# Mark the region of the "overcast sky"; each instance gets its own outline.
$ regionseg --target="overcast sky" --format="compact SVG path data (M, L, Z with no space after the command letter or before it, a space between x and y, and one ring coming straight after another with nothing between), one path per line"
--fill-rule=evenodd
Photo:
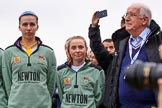
M0 6L0 36L1 40L0 43L0 47L4 49L8 46L14 43L19 36L21 36L21 32L18 29L18 18L20 14L24 11L29 10L33 11L38 15L39 19L39 29L37 33L37 36L39 36L43 42L44 44L48 45L54 49L56 55L57 61L57 65L59 65L65 62L66 61L66 57L64 49L64 45L65 41L67 38L75 35L79 35L84 36L87 41L88 45L89 45L88 33L88 29L89 25L91 22L91 18L94 12L102 10L107 9L108 13L108 16L100 20L100 24L101 34L102 40L106 38L110 38L112 33L117 29L120 27L120 23L121 17L126 11L127 7L132 3L135 2L139 2L136 0L0 0L1 1ZM144 3L149 6L152 11L154 21L155 20L161 27L162 25L162 16L161 12L162 8L160 0L138 0L143 3Z

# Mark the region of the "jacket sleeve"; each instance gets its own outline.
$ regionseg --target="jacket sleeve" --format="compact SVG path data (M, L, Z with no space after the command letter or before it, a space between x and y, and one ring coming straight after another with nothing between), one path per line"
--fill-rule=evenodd
M61 103L62 103L63 95L63 77L62 79L61 75L62 77L61 72L58 72L57 77L57 82L58 92Z
M56 80L57 71L56 68L56 59L54 51L51 51L48 56L48 68L47 83L49 91L49 92L52 98L52 96L53 92L55 88Z
M10 57L8 53L6 52L8 51L4 51L2 58L2 75L4 82L5 89L7 94L7 99L9 97L12 83L12 74L11 65L10 67L12 60L10 60Z
M7 108L7 99L6 94L4 88L4 84L2 76L2 55L3 51L0 50L0 68L1 66L0 71L0 106L4 108Z
M112 35L112 37L111 37L114 43L116 51L118 51L119 47L119 42L124 39L130 36L130 35L125 29L125 27L121 28L115 31Z
M105 87L105 76L103 70L101 70L101 71L96 82L95 89L94 93L95 91L95 102L98 107L102 102L103 100L103 98Z
M88 36L90 40L90 47L94 53L97 60L99 64L106 73L106 71L107 69L112 60L112 58L113 58L111 54L110 55L106 49L105 49L101 41L101 39L99 27L98 25L96 28L92 28L90 24Z

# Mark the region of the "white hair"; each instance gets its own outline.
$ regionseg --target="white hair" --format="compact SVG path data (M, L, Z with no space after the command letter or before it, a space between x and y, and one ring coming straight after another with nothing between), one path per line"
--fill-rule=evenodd
M149 20L147 24L147 26L149 26L152 18L152 13L149 7L144 4L140 3L134 3L129 6L131 7L135 7L140 9L140 14L142 17L147 16Z

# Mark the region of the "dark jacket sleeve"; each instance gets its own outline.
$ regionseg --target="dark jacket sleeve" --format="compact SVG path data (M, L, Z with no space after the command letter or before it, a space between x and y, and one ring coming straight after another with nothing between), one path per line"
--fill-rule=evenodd
M97 60L99 64L105 72L106 72L106 71L112 60L113 56L110 54L109 53L104 47L101 41L100 30L99 31L99 26L95 27L97 28L92 28L90 24L89 30L88 37L89 35L90 43L90 47L94 53Z

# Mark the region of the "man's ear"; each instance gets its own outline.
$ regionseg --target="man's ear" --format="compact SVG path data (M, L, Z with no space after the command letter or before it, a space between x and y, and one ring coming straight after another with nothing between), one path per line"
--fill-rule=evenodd
M144 17L143 20L145 21L141 24L143 25L147 25L148 21L149 23L149 18L148 17Z

